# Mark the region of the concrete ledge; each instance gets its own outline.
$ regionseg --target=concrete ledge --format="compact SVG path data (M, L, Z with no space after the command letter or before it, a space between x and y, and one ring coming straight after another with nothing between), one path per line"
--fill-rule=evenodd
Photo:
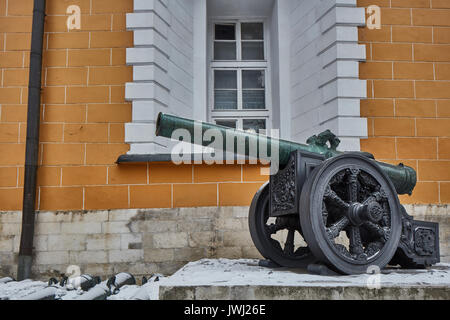
M407 270L391 269L383 270L381 274L349 276L321 276L307 274L305 270L281 269L262 268L257 265L258 260L229 260L225 259L213 260L206 260L190 263L170 277L161 282L159 290L159 300L166 300L312 300L437 300L450 300L450 264L443 264L436 266L429 270Z
M160 287L159 299L162 300L450 300L450 291L449 287L424 287L420 286L400 288L402 287L391 287L371 290L366 288L358 287L307 287L309 286L297 287L265 286L227 286L213 287L209 286L189 287L178 286L174 287Z

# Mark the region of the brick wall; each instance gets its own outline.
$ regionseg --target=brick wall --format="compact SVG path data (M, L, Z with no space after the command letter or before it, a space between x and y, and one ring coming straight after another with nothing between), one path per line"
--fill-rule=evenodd
M153 164L115 165L116 158L130 149L124 142L124 123L131 122L131 106L124 98L124 84L132 80L132 67L126 66L125 49L133 45L133 34L125 29L125 13L133 11L133 0L48 0L45 29L41 137L38 177L38 210L90 210L140 208L214 206L247 206L254 193L268 177L260 175L258 166L175 166L167 163ZM361 115L368 118L369 139L362 141L362 148L373 153L381 160L395 163L403 162L417 169L419 181L413 197L402 197L403 203L450 203L450 197L450 8L449 1L359 0L358 6L377 4L382 7L382 29L372 31L360 27L359 41L367 45L367 62L360 64L361 77L368 80L368 99L362 102ZM32 6L32 0L0 0L0 165L0 210L20 210L22 202L23 166L25 149L28 72ZM66 7L75 3L81 7L81 30L66 31Z
M142 210L126 210L58 213L52 212L40 212L37 216L37 224L34 241L33 262L33 278L46 280L51 276L57 276L66 272L68 265L78 265L83 273L105 276L112 275L125 270L139 276L155 273L172 274L188 262L206 258L261 258L251 240L247 221L248 207L197 208ZM20 240L21 212L0 212L0 276L15 275L17 270L17 257Z
M418 183L412 197L401 196L402 203L424 203L437 204L450 202L450 0L358 0L358 6L377 5L381 7L381 29L375 31L360 27L359 40L367 46L367 62L360 64L360 78L368 80L368 99L361 102L361 115L368 118L368 139L361 141L362 149L373 153L380 160L396 163L402 162L416 169L418 174Z
M86 210L207 206L249 205L253 195L267 177L259 175L259 167L241 165L217 167L193 166L175 166L168 163L150 164L116 165L117 157L129 151L129 145L124 143L124 123L131 122L132 115L131 104L124 99L125 83L132 81L132 66L126 66L125 52L127 47L133 47L133 32L126 31L125 20L126 13L133 11L133 0L47 0L47 12L44 41L42 107L38 180L38 198L37 209L42 210ZM32 0L0 0L0 64L2 79L0 86L0 202L0 210L20 210L22 205L23 167L25 150L28 73L30 38L32 17ZM73 4L81 6L81 30L66 31L66 8Z

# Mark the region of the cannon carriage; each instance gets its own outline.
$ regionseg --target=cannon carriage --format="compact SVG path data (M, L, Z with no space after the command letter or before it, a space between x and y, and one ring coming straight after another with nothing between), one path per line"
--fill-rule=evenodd
M363 152L337 152L340 141L330 130L308 139L306 145L174 116L160 113L157 121L156 135L172 139L175 130L186 130L190 141L183 141L208 147L213 139L197 139L196 134L212 136L211 130L222 136L221 143L213 147L247 157L257 148L257 158L278 159L279 169L271 173L269 181L261 187L252 200L249 215L249 230L255 246L263 257L279 266L304 268L311 264L323 263L333 270L343 274L354 274L365 273L373 266L383 268L390 264L408 268L423 268L439 262L439 231L437 223L414 220L400 203L398 195L412 193L416 183L416 173L414 169L401 164L397 166L376 161L371 154ZM262 154L258 148L265 143L265 151L272 150ZM229 141L235 142L240 141L241 147Z

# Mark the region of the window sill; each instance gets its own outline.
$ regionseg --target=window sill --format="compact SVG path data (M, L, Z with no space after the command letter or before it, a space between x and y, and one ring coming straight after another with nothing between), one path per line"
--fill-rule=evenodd
M125 154L118 157L116 163L119 164L148 163L168 162L172 162L172 154L147 154L143 155L133 154ZM201 156L203 161L220 160L224 162L230 159L224 154L219 157L212 159L209 154L190 154L190 160L193 164ZM234 155L234 161L245 161L246 165L251 159L255 160L256 159L245 156Z

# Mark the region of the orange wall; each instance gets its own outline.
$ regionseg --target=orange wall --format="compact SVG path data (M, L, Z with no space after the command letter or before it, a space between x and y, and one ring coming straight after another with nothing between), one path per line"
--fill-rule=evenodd
M124 100L124 83L132 81L132 68L125 65L125 47L133 47L133 34L125 29L125 12L133 12L133 0L47 0L47 14L45 26L42 109L38 179L38 209L43 210L80 210L135 208L159 208L170 207L248 205L257 189L267 177L259 175L259 168L251 166L223 166L219 168L202 166L175 166L171 164L155 164L115 165L118 156L127 152L129 147L124 141L124 123L131 122L131 104ZM2 76L0 87L1 116L0 121L0 210L20 210L22 202L23 168L25 149L28 72L32 6L33 0L0 0L0 65ZM65 11L71 4L78 4L82 10L81 29L67 32Z
M381 29L375 30L360 28L359 41L367 46L367 62L360 63L360 78L368 80L368 99L361 103L361 115L368 118L368 139L361 142L363 150L371 152L379 159L395 163L402 162L415 168L418 174L418 183L412 197L402 196L402 203L420 203L429 204L450 203L450 0L358 0L358 6L377 5L381 7Z
M133 33L125 31L125 13L133 10L133 0L47 0L47 13L45 29L42 108L38 184L38 209L43 210L81 210L166 207L249 205L254 193L268 177L260 175L259 166L176 166L168 163L152 164L115 165L116 157L127 152L129 147L124 141L124 123L131 121L131 105L124 100L124 84L132 79L132 68L125 65L125 48L133 45ZM368 118L369 139L362 141L362 148L375 154L379 159L395 163L404 162L418 170L419 182L413 197L401 197L404 203L450 203L450 54L450 8L430 9L430 0L359 1L360 6L375 4L382 6L382 30L370 31L365 28L360 30L360 41L367 44L367 62L360 65L362 78L368 79L368 99L362 102L362 115ZM0 210L20 210L22 202L23 168L25 150L27 93L32 0L0 0ZM71 4L79 5L82 11L81 30L67 31L65 10ZM432 0L434 6L449 7L449 1ZM427 8L389 8L391 1L393 6L423 6Z

